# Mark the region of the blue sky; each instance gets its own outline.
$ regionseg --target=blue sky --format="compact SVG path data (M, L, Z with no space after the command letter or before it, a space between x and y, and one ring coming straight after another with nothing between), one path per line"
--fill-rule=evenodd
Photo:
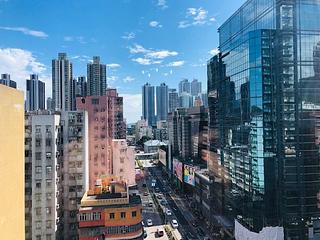
M19 88L24 90L26 77L32 72L38 73L41 79L46 82L46 96L51 96L51 60L57 56L58 52L66 52L73 63L74 77L86 74L86 65L93 55L101 56L102 61L108 65L108 86L117 88L120 95L124 96L125 110L125 116L128 122L136 121L141 114L141 86L147 81L154 85L165 82L172 88L176 88L182 78L191 79L196 78L203 82L204 91L206 87L206 62L216 50L218 43L217 29L245 0L96 0L0 0L0 73L10 73L12 79L18 82Z

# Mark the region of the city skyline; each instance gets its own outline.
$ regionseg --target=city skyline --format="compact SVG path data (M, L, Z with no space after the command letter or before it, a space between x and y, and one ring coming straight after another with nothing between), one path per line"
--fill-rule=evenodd
M16 0L0 1L0 15L3 20L0 26L0 34L2 41L0 48L0 73L10 73L12 80L17 81L18 89L25 90L25 79L32 73L38 74L40 80L46 83L46 96L51 98L51 60L55 58L59 52L66 52L73 65L73 78L86 74L86 66L93 56L100 56L103 63L107 64L107 81L108 87L116 87L125 100L124 105L125 117L128 123L138 121L141 115L141 86L148 81L156 86L165 81L170 88L177 88L178 82L185 77L191 81L194 77L201 81L204 89L206 85L206 62L211 56L210 51L215 54L218 43L218 35L217 30L220 24L245 1L228 1L222 6L216 1L188 1L179 3L171 1L138 1L127 0L103 2L99 0L93 4L85 1L70 1L64 4L63 9L56 7L59 2L24 2ZM87 9L86 18L78 9ZM151 13L141 17L146 11Z

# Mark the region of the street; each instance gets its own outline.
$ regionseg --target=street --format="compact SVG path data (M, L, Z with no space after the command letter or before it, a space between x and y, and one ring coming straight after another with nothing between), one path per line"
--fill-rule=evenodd
M205 229L201 228L197 226L193 226L192 223L196 220L192 213L185 207L186 203L182 202L185 201L175 194L168 181L168 180L163 177L161 169L154 167L149 167L144 169L148 176L144 181L145 187L141 186L139 188L142 196L143 208L143 216L145 227L147 222L147 219L151 219L154 225L170 224L173 219L177 220L178 224L178 229L184 239L209 239L209 235L205 233ZM170 215L164 214L164 220L161 216L161 212L160 214L157 207L157 202L160 202L159 206L165 210L170 209L172 214ZM148 204L152 201L152 206ZM149 196L145 196L147 191L148 195ZM154 194L154 198L152 198L152 194Z

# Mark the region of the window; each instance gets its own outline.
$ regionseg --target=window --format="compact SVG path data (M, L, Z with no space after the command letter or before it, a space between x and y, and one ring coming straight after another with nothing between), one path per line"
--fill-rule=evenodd
M46 200L48 200L48 201L52 199L52 193L46 193Z
M35 157L36 160L41 160L41 152L36 152Z
M47 220L46 223L46 227L47 229L51 229L52 227L52 221L51 220Z
M52 153L50 152L46 152L46 160L51 160L51 157Z
M52 167L50 166L46 166L46 173L47 175L52 173Z
M37 235L36 238L36 240L41 240L41 235Z
M41 229L41 221L36 221L36 229Z
M35 209L37 217L38 216L42 215L41 214L41 208L39 207Z
M132 212L132 217L136 217L137 216L137 212L135 211Z
M98 105L99 103L99 99L92 99L92 104L94 105Z
M46 240L52 240L52 235L50 234L46 234Z
M41 188L41 183L42 182L38 181L36 183L36 188Z
M36 139L36 144L35 142L36 147L40 147L41 145L41 139Z
M47 138L46 141L46 145L47 147L51 147L51 139Z
M51 207L46 207L46 213L47 215L51 215L52 209L51 211Z
M51 187L52 185L52 180L50 179L46 179L46 187Z
M126 213L125 212L121 212L121 218L125 218L126 217Z
M35 199L37 202L41 201L41 193L36 193L35 195Z
M115 217L115 213L110 213L109 216L110 219L114 219Z
M41 174L42 172L42 167L41 166L37 166L35 169L36 174Z

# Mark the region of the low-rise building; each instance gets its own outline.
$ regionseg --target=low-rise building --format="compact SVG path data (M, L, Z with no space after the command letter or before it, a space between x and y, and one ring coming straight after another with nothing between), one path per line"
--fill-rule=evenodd
M130 239L143 240L143 227L141 223L142 219L142 205L140 196L130 192L126 182L118 180L116 177L111 176L97 181L94 190L89 190L83 197L81 201L81 206L79 212L79 240L116 239Z
M166 146L167 144L158 140L150 140L144 143L144 151L145 153L149 153L158 152L158 151L161 145L162 146Z

